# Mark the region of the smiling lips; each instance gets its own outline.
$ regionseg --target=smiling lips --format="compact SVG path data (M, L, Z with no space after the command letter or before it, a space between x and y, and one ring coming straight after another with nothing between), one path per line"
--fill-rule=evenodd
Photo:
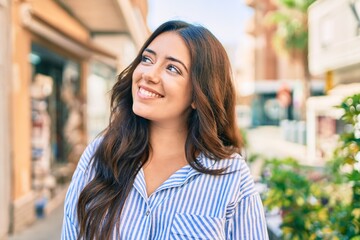
M159 94L149 90L142 88L144 87L139 87L138 94L141 96L139 97L148 98L162 98L163 96Z

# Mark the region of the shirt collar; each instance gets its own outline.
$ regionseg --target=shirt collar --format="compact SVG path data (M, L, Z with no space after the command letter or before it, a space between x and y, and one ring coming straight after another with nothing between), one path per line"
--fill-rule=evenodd
M180 187L185 184L196 176L202 174L193 168L188 164L180 169L170 176L170 178L165 181L159 188L155 190L154 194L163 190L171 188ZM202 166L208 169L216 169L227 168L224 173L227 173L238 170L237 164L233 165L232 158L224 160L218 161L213 160L207 157L201 152L197 158L197 159ZM140 194L144 199L148 198L147 196L145 179L143 169L141 168L134 180L134 187Z
M168 178L164 183L162 183L158 189L156 189L154 193L156 193L163 190L176 187L180 187L185 184L193 177L197 175L202 174L193 168L188 164L183 167L170 176L169 180ZM148 198L146 190L146 186L144 173L142 168L141 168L135 178L133 186L145 200L146 199ZM203 159L203 154L199 154L198 158L197 156L198 161L202 164Z
M197 175L202 174L201 173L192 168L189 164L180 169L170 176L170 178L165 181L165 182L161 184L159 188L155 190L154 194L163 190L171 188L180 187L185 184L193 177ZM146 190L146 186L144 174L143 169L141 168L137 175L136 175L133 186L145 200L148 198Z

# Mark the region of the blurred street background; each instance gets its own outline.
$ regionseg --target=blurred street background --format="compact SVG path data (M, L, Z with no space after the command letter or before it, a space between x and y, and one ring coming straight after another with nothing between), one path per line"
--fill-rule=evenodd
M116 80L116 76L130 63L145 40L154 29L166 20L179 19L203 25L211 30L223 44L231 60L237 95L237 121L244 140L244 151L265 206L271 239L360 239L360 4L359 0L123 0L0 0L0 239L23 240L60 239L64 197L78 160L84 149L107 125L109 114L109 91Z

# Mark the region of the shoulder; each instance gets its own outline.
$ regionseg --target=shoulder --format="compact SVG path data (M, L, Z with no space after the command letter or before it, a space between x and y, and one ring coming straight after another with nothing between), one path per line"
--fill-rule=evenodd
M103 139L104 138L100 137L95 139L89 144L88 145L84 151L78 163L77 169L81 170L85 172L89 167L91 164L91 160L93 157L96 151Z
M254 181L252 176L248 165L243 156L237 153L235 153L228 158L217 161L212 160L203 156L202 160L205 167L212 169L219 169L223 168L227 169L223 173L223 177L230 180L232 186L235 190L235 195L236 201L240 201L242 199L252 195L256 193Z
M223 172L227 174L237 172L244 170L246 170L246 168L248 168L247 164L245 161L244 157L237 153L233 153L229 158L218 160L216 161L212 159L207 157L203 154L201 156L200 160L204 167L212 169L217 169L226 168L226 170L227 171Z
M74 184L82 185L88 182L93 178L95 171L93 164L94 161L92 161L94 155L103 138L101 137L102 138L97 138L88 144L88 145L83 152L77 164L77 166L73 174L72 178L71 183Z
M92 159L95 152L102 140L102 138L97 138L88 145L81 156L77 166L72 177L66 196L65 201L65 205L64 207L66 216L71 223L71 224L75 225L77 224L76 209L79 196L84 187L90 182L94 175L94 168L92 167L92 163L91 159Z

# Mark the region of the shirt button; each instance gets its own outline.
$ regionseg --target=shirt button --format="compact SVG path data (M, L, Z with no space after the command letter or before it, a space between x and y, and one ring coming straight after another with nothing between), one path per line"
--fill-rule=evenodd
M146 213L146 217L147 216L150 214L150 210L149 209Z

